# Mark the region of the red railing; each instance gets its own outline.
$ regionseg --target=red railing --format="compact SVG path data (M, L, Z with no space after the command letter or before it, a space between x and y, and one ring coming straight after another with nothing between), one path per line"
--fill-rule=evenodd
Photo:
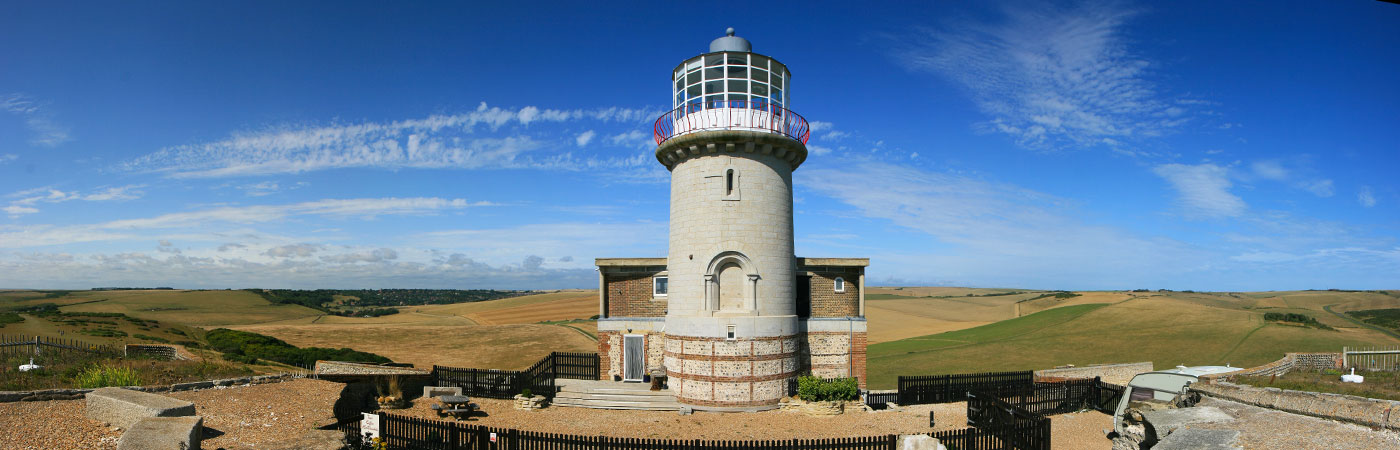
M747 130L766 131L784 135L797 140L805 144L809 139L810 131L808 123L803 117L783 107L762 100L750 101L737 100L731 101L698 102L685 105L663 114L654 124L654 138L658 145L673 137L697 131L716 130Z

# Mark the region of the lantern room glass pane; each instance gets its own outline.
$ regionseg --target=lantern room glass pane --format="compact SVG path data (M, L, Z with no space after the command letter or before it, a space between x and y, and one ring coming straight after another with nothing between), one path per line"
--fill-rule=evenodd
M690 60L685 63L684 70L689 71L695 70L701 68L701 58L697 57Z
M678 78L675 82L675 91L678 92L682 91L685 85L685 81L684 77L680 77L682 78Z
M752 85L752 93L757 96L767 97L768 93L768 86L762 83L754 82Z
M723 62L722 54L716 54L712 55L706 55L704 58L704 63L706 67L718 66Z
M747 88L747 80L728 80L728 92L744 93L748 91Z
M688 97L699 97L702 93L700 84L695 84L688 87L686 93Z
M721 67L716 67L712 68L705 68L705 80L713 80L723 78L724 69Z
M730 101L730 107L740 108L746 106L745 103L747 102L748 96L741 94L729 94L728 97Z
M761 82L768 82L769 73L765 70L757 69L752 69L750 79Z
M767 69L769 66L769 58L757 55L751 55L751 64L753 67Z
M707 108L719 108L724 107L724 95L710 95L705 97Z
M734 65L747 65L747 55L743 53L728 53L726 58L727 64Z
M778 89L775 87L770 93L769 97L775 101L775 103L782 103L783 99L782 90Z
M772 86L776 89L780 89L784 87L784 80L780 75L775 74L771 77L772 83L771 81Z
M678 92L676 96L676 105L680 105L680 104L684 103L686 97L684 92Z
M711 94L720 93L724 92L723 85L723 81L710 81L704 83L705 89L705 94Z
M699 71L694 71L687 74L686 79L686 84L688 85L697 83L701 81L700 78Z
M748 78L747 69L749 69L745 66L732 66L727 66L729 78Z

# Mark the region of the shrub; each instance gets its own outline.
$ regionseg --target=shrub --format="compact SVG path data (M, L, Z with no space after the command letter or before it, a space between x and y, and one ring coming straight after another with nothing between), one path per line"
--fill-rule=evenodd
M299 348L273 337L247 332L220 328L211 331L205 336L210 348L222 352L227 360L239 362L248 362L245 358L262 359L303 367L311 365L320 360L379 363L392 362L390 359L371 353L357 351L347 348L336 349L315 347Z
M0 325L12 323L19 323L25 321L22 317L15 313L9 312L5 313L0 313Z
M529 388L524 388L521 392L520 396L524 397L529 398L533 397L533 393L531 389Z
M814 376L803 376L798 379L798 394L801 399L807 401L850 401L858 398L858 384L855 378L822 379Z
M96 388L116 386L136 386L142 384L138 372L133 368L102 365L95 365L83 370L74 377L74 384L81 388Z

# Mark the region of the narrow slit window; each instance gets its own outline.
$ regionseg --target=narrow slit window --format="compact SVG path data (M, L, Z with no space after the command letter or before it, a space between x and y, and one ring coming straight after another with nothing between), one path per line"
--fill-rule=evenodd
M726 170L725 187L725 196L732 196L734 189L734 173L733 169Z
M836 277L834 281L834 291L838 293L845 293L846 284L844 279L840 277Z

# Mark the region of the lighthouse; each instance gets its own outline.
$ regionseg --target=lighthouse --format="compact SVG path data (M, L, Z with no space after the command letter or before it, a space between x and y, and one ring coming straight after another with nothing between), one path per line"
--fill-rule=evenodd
M776 58L754 52L749 41L735 35L732 28L709 44L708 51L681 61L671 72L672 109L654 122L655 157L670 173L669 239L666 258L600 258L600 349L605 373L624 381L665 374L669 390L680 404L700 410L737 411L776 408L793 377L808 373L829 378L856 376L863 386L865 358L864 271L868 258L797 258L794 252L793 173L807 159L808 121L791 109L791 71Z

